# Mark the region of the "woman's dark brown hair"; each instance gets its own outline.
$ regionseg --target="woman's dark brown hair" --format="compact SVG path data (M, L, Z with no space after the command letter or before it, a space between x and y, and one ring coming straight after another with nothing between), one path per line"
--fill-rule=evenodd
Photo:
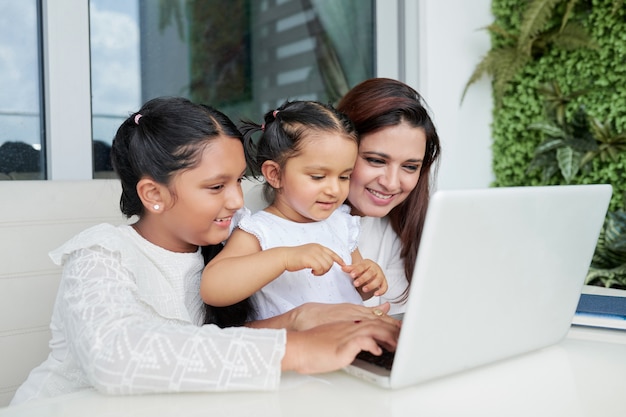
M425 102L419 93L409 86L399 81L386 78L373 78L356 85L340 101L336 109L348 116L353 122L360 137L388 127L406 123L410 126L423 129L426 137L426 149L418 182L405 201L392 209L388 215L393 229L399 237L402 245L401 256L404 263L404 272L410 283L416 259L430 196L431 184L435 175L441 151L439 138L435 127L428 113ZM406 290L401 299L407 298Z

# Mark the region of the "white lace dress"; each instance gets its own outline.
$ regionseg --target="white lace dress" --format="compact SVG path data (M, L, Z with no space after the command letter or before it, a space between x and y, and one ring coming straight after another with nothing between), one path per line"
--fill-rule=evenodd
M222 329L212 325L201 326L204 308L199 293L199 284L204 264L201 253L174 253L154 245L139 236L132 227L103 224L84 231L50 254L55 263L63 265L63 273L51 322L52 338L50 342L51 353L44 363L34 369L14 397L13 404L33 398L58 395L92 387L109 394L124 394L189 391L263 390L275 389L279 385L281 361L285 351L286 333L282 330L238 328Z
M344 205L337 210L327 219L323 221L304 223L293 222L264 211L260 211L241 220L239 228L257 237L263 250L276 247L289 246L297 246L310 243L318 243L335 251L348 265L352 263L351 254L357 247L360 217L349 215L349 208ZM330 271L322 276L314 276L309 269L292 272L285 272L254 295L253 300L257 313L257 319L263 319L281 314L307 302L332 303L349 303L362 304L362 299L348 274L342 271L340 265L334 264Z

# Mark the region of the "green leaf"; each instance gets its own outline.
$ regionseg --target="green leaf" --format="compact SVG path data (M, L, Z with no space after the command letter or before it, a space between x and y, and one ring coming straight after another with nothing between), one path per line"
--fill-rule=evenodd
M624 263L626 263L626 212L622 211L617 211L615 212L609 212L607 216L607 221L604 236L606 247L614 251L618 251L624 252Z
M566 26L568 23L570 17L578 0L570 0L567 5L566 8L565 13L563 14L561 26L560 30L562 31Z
M523 15L523 20L520 29L520 40L529 40L533 38L543 30L551 17L556 5L563 1L561 0L532 0L528 5Z
M626 265L620 265L616 267L608 269L592 268L591 267L589 271L585 281L587 284L591 284L595 285L597 281L607 288L616 285L622 286L626 285Z
M570 181L574 178L580 167L579 163L581 158L580 154L569 147L564 147L557 149L557 160L559 168L567 184L572 182Z
M561 139L550 139L552 140L547 140L543 142L538 146L535 149L535 154L541 154L554 150L558 149L563 147L565 142Z
M491 49L483 58L476 67L465 86L461 98L462 102L469 87L480 79L485 75L491 75L493 78L493 94L497 105L499 105L505 89L508 84L520 70L529 61L531 57L520 54L516 47L503 47L501 48Z
M537 122L527 126L531 130L536 130L550 137L563 139L567 136L563 129L550 122Z
M515 40L518 38L514 35L508 32L499 25L495 23L493 23L491 24L484 29L486 29L492 33L498 35L502 36L504 38Z
M548 41L552 42L556 47L567 50L575 50L581 48L597 49L597 45L589 36L584 26L577 22L571 22L559 31L551 34Z

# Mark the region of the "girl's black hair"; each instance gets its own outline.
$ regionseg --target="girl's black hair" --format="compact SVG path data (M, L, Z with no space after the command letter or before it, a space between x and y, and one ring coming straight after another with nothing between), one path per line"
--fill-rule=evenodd
M242 326L254 317L254 306L250 297L235 304L228 306L223 306L219 307L209 305L205 303L205 313L204 324L215 324L222 328ZM219 253L223 247L222 243L217 245L202 246L202 253L205 261L205 265Z
M302 148L302 140L310 137L311 133L320 132L329 132L336 133L354 141L358 144L358 138L354 125L347 116L336 110L333 106L315 101L287 101L275 110L268 111L264 116L264 121L262 125L249 121L242 121L240 127L244 140L244 148L247 165L251 176L257 178L262 175L261 170L263 163L269 160L277 162L282 168L288 159L298 154ZM264 187L265 199L271 203L274 197L274 191L267 182ZM261 135L256 143L253 138L259 131Z
M120 201L120 208L125 217L143 216L144 208L136 189L138 182L145 177L149 177L162 184L167 185L178 171L195 168L201 161L201 155L206 146L219 136L223 135L243 141L242 135L232 121L224 114L209 106L194 103L183 97L159 97L146 102L139 111L130 115L119 127L112 143L111 154L112 165L121 182L122 190ZM251 300L247 299L232 306L224 307L216 307L205 305L205 324L216 324L222 327L241 325L252 316ZM205 246L201 248L206 263L218 253L222 244Z

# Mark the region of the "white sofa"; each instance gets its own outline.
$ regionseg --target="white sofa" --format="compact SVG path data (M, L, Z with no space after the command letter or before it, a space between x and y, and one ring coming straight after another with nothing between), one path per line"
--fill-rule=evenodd
M43 361L49 352L48 343L50 335L49 324L60 276L60 269L48 258L48 252L57 247L82 229L101 222L121 223L125 221L119 209L120 187L118 180L95 180L91 181L0 181L0 299L0 406L7 405L19 385L24 381L30 370Z
M104 222L119 224L127 221L119 210L121 188L118 180L88 180L84 181L0 181L0 399L0 407L7 406L15 391L32 369L46 358L49 352L48 342L50 337L49 324L60 276L60 269L48 258L48 253L80 231L92 225ZM244 181L246 205L259 209L262 205L260 191L261 187L252 182Z

